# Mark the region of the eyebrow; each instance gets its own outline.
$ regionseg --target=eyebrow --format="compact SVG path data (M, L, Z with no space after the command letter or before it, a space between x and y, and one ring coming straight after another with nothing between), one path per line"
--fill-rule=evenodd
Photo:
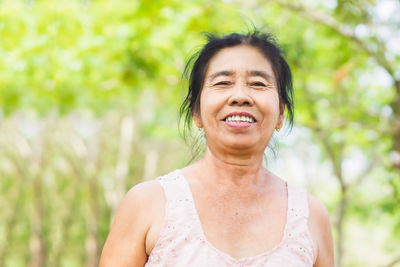
M248 71L248 74L251 76L258 76L263 78L267 80L268 81L272 82L274 80L272 75L271 75L264 71L252 70L253 71Z
M223 70L225 71L219 71L214 73L209 76L209 80L212 80L219 76L233 76L234 74L234 72L233 71L229 71Z
M250 76L258 76L263 78L267 80L272 82L274 80L272 76L266 72L264 71L254 70L250 70L252 71L247 71L247 74ZM233 76L234 74L234 72L232 71L224 70L222 71L218 71L214 73L209 76L209 80L212 80L219 76Z

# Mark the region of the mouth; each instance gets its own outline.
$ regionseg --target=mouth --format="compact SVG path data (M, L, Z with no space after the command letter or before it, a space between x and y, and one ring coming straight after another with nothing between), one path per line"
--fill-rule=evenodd
M233 112L235 113L230 113L223 121L230 123L255 123L256 121L256 120L253 115L250 114L246 112Z

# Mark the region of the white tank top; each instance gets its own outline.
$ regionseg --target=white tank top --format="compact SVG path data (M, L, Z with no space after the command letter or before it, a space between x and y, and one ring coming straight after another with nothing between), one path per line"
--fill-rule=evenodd
M255 256L236 259L214 247L205 237L195 206L189 185L179 169L157 179L165 191L166 200L165 217L158 241L149 256L145 267L239 267L243 266L260 267L311 267L315 263L316 255L307 222L309 213L307 195L305 190L288 184L288 206L286 223L282 240L273 248L261 254Z

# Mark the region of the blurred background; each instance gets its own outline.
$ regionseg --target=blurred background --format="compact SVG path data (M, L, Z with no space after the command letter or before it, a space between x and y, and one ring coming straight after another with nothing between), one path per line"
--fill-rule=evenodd
M192 156L191 144L185 144L178 129L178 110L185 94L187 81L181 76L187 59L205 43L203 32L229 33L233 31L245 32L255 26L276 34L294 74L295 102L295 126L291 132L283 130L273 140L275 155L271 149L267 150L267 166L284 179L303 186L325 203L330 213L335 243L336 265L340 267L361 266L400 266L400 2L396 0L307 0L301 1L269 0L186 0L145 1L131 0L0 0L0 266L83 266L92 267L96 266L114 214L123 195L137 183L185 166Z

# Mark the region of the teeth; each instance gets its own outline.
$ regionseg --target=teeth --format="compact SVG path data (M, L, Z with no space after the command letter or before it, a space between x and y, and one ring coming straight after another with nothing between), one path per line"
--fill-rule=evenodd
M234 116L230 116L226 118L226 121L229 122L240 122L238 123L246 122L253 123L254 121L255 120L251 117L245 116L232 115Z

